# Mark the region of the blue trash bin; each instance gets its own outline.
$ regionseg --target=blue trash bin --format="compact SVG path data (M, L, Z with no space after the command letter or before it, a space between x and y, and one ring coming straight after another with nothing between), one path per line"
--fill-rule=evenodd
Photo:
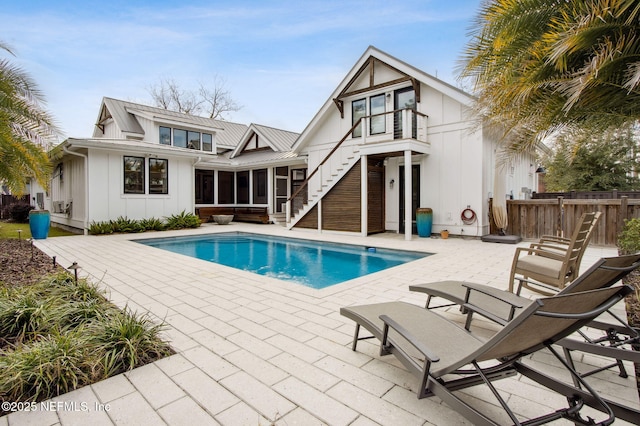
M33 239L46 239L48 235L50 223L50 212L47 210L31 210L29 214L29 223L31 234Z
M431 208L417 208L416 211L416 222L418 234L421 237L431 237L433 218L433 212Z

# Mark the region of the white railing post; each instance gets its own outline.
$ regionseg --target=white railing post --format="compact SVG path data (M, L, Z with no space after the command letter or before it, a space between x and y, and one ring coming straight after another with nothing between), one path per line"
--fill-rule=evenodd
M368 129L368 124L367 126L368 120L368 118L367 117L363 117L361 120L361 126L362 130L361 135L362 140L361 142L363 146L366 142L366 140Z
M408 109L403 109L402 112L402 138L405 139L410 139L411 137L410 115Z
M290 223L291 219L291 206L292 200L287 200L286 204L285 202L286 219L286 223Z

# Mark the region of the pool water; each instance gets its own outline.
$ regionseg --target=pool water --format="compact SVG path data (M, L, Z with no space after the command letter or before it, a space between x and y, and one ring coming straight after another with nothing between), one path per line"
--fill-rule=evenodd
M428 256L429 253L393 250L353 245L321 242L293 238L265 236L256 234L234 232L199 236L136 240L137 242L150 246L270 277L293 282L317 289L323 288Z

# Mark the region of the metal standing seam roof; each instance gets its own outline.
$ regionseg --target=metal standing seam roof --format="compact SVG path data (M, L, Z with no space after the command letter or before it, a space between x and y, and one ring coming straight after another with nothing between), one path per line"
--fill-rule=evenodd
M133 113L129 112L128 109L141 111L156 115L160 118L166 117L171 118L184 123L187 128L189 124L200 126L210 127L214 131L221 128L224 131L216 133L216 146L224 148L233 149L240 140L248 128L247 125L186 114L161 108L119 100L111 98L105 97L103 102L122 131L144 135L144 131Z
M233 167L244 166L248 166L254 164L262 164L290 160L294 160L300 157L295 153L289 150L280 152L268 150L258 151L242 153L243 155L229 159L230 153L226 153L219 157L225 158L227 163Z
M260 132L276 150L281 152L290 151L293 145L299 136L299 133L292 132L261 125L255 124L251 125L255 127L256 131Z

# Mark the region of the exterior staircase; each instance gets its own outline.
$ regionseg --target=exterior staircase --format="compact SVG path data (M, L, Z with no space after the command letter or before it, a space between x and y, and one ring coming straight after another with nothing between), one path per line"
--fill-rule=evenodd
M271 213L270 216L270 220L275 224L281 225L282 227L286 226L286 213L282 212L284 213Z
M305 216L340 180L360 159L359 149L359 145L343 145L329 156L326 161L317 168L317 172L308 179L306 198L302 193L300 197L302 201L290 203L293 207L301 204L301 208L295 209L291 207L290 221L285 225L289 229L295 226L297 222Z
M421 153L428 144L426 139L427 131L427 116L410 108L405 108L371 116L361 117L315 168L311 172L300 188L286 202L286 227L291 230L351 169L361 158L361 150L373 145L385 147L390 153L397 150L397 141L411 141L421 146L417 151ZM385 133L370 134L370 120L374 118L379 119L384 116L387 123ZM351 137L356 128L364 129L356 138Z

